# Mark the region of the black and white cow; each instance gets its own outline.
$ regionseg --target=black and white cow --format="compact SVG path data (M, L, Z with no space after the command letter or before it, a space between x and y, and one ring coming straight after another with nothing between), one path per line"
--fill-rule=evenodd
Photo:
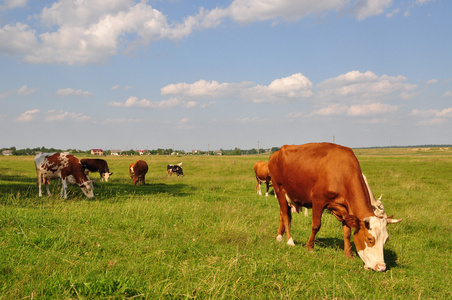
M179 165L167 165L167 175L171 175L170 176L174 173L177 174L178 178L180 176L184 176L182 167L182 163L177 164Z

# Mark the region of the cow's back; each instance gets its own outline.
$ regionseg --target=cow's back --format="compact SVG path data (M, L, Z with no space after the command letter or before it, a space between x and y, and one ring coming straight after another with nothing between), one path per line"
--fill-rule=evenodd
M271 156L269 162L269 167L273 183L281 185L290 198L304 204L311 203L313 193L322 191L332 199L339 196L344 197L348 196L340 193L348 193L347 187L349 181L360 180L356 175L361 175L359 164L351 149L346 147L328 143L312 143L301 145L285 145Z
M270 181L271 180L268 166L268 163L263 161L259 161L254 164L254 169L256 177L262 180L266 180Z

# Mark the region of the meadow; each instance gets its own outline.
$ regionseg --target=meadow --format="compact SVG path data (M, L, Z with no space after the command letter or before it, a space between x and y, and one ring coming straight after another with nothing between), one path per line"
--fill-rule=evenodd
M100 182L98 174L93 173L95 200L88 200L77 186L70 186L67 201L59 197L60 186L55 179L51 184L52 196L38 197L33 157L0 157L0 299L452 299L450 268L451 253L452 149L356 149L356 154L376 196L382 195L387 214L404 220L400 223L388 226L390 240L385 246L386 273L364 270L363 263L356 253L354 259L344 258L341 224L329 212L324 212L314 251L308 252L304 246L310 234L311 214L307 218L302 214L293 215L292 234L297 246L291 247L275 241L279 215L279 206L273 194L268 197L256 195L253 163L259 160L268 161L268 155L241 156L185 156L105 157L113 174L109 182ZM144 159L149 166L145 186L133 186L128 173L128 165L138 159ZM166 177L166 164L183 162L184 178Z

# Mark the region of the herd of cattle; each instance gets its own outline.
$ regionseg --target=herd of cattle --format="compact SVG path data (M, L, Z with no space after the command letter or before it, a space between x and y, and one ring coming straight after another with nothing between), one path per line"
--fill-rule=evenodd
M342 224L344 240L344 252L346 257L353 257L350 238L354 228L353 239L358 254L365 264L365 268L380 271L387 270L382 249L388 238L387 225L403 221L387 216L380 198L375 198L355 156L350 148L330 143L311 143L302 145L285 145L271 155L268 162L258 161L254 166L257 183L256 188L258 195L261 195L261 183L266 182L266 196L271 185L280 205L279 225L277 232L277 241L281 242L285 232L287 245L295 245L290 232L292 213L301 211L305 206L305 216L308 208L312 209L312 219L311 234L306 245L309 250L313 250L315 237L321 226L321 217L324 209L328 209ZM67 182L78 185L88 198L93 198L93 184L88 176L88 172L99 172L102 180L108 181L111 174L107 162L101 159L79 159L66 153L42 154L35 156L35 163L39 196L42 196L41 186L44 182L49 196L49 179L60 178L62 182L61 196L66 198ZM145 176L148 170L147 162L139 160L129 166L129 174L134 184L145 184ZM182 164L167 166L167 175L176 174L183 177Z
M107 162L102 159L78 159L74 156L67 153L41 153L36 156L34 160L37 176L37 183L39 191L39 196L42 196L42 184L46 185L47 195L51 195L49 188L49 180L55 178L59 178L62 183L61 196L67 200L67 183L79 185L83 193L89 198L94 198L93 189L93 181L89 179L88 172L98 172L102 181L104 180L107 182L112 174L109 169ZM148 165L144 160L139 160L129 165L129 174L134 185L145 184L145 176L148 170ZM183 176L182 163L178 165L167 165L167 175L177 174L177 176Z

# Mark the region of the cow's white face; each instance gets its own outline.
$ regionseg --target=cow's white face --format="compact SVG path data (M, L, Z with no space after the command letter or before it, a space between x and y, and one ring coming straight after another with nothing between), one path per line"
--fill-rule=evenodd
M387 227L388 222L386 218L381 218L373 216L372 217L368 217L361 221L359 230L355 231L354 237L353 239L358 253L362 260L364 261L366 269L372 269L376 271L386 271L386 265L384 259L383 247L389 238Z
M109 178L113 173L103 173L102 175L105 181L108 182Z
M90 179L89 181L86 181L79 185L83 193L89 198L94 198L93 187L93 183Z

